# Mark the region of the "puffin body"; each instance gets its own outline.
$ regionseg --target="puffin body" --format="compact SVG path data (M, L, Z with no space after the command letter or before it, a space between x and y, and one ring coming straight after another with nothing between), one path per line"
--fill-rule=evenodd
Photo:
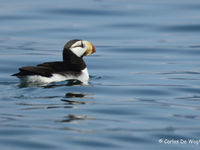
M39 83L47 83L56 82L74 79L74 80L78 80L85 84L87 84L89 79L89 76L87 68L85 63L83 59L83 56L87 56L95 52L96 51L94 46L89 42L76 39L74 39L66 43L63 49L63 61L52 62L48 62L34 66L27 66L19 68L19 72L12 75L19 77L22 81L26 82Z

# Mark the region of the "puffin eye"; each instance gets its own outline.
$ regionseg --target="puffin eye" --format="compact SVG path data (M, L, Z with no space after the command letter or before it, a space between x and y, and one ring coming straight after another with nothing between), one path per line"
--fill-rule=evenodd
M70 47L73 48L79 47L84 48L84 44L83 41L79 41L75 43Z

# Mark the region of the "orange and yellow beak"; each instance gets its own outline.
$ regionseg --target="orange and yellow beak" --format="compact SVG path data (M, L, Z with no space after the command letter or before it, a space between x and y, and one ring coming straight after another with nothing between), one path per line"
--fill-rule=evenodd
M93 44L88 41L82 41L87 45L87 49L85 53L85 56L88 56L94 53L95 51L96 53L96 50Z

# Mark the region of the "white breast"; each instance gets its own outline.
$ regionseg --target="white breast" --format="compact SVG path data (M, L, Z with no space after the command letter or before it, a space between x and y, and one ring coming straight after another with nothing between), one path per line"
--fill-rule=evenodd
M54 74L50 77L46 77L38 75L32 75L21 78L21 80L25 81L23 82L40 83L45 83L58 82L67 80L71 80L72 79L81 81L84 84L88 84L89 76L87 68L83 69L85 70L82 70L80 75L78 76L68 75Z

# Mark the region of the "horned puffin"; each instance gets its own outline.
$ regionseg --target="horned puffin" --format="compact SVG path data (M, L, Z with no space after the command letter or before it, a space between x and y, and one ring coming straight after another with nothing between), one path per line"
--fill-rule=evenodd
M71 79L77 80L83 83L84 84L88 84L89 78L89 76L87 68L85 63L83 59L83 56L88 56L94 53L96 50L93 44L88 41L84 40L75 39L68 41L65 45L63 49L63 61L50 62L46 62L38 65L36 66L27 66L19 68L19 72L15 74L13 74L13 76L17 76L19 78L24 82L33 83L42 83L46 84L54 82L58 82L68 80L73 80Z

